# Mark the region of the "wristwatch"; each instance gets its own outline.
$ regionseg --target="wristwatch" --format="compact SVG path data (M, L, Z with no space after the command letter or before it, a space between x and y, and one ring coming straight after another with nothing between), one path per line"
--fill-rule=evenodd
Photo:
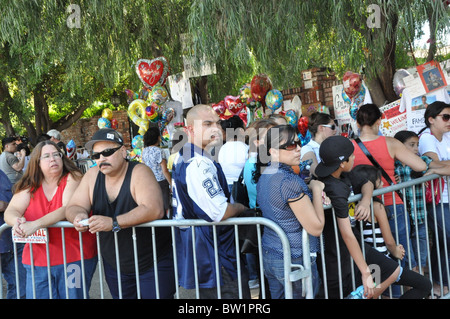
M117 221L116 216L113 216L113 222L112 231L117 233L118 232L122 229L121 228Z

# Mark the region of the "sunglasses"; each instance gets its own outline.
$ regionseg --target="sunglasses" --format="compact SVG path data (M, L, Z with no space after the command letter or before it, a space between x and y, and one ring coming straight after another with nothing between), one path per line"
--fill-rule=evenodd
M336 129L336 125L335 124L331 125L327 124L329 125L321 125L321 126L330 128L331 130L335 130Z
M440 114L436 116L442 116L442 118L444 122L448 122L450 119L450 114Z
M91 154L91 158L95 160L98 160L100 157L101 154L104 157L108 157L112 155L123 146L120 146L116 148L109 148L104 150L100 152L94 152Z
M299 140L295 141L293 141L289 144L285 144L285 145L279 147L279 149L281 149L289 151L295 150L297 147L298 145L301 149L301 141Z

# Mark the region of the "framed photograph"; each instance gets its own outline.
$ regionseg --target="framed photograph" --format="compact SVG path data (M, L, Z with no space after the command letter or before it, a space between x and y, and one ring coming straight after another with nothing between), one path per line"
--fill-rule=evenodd
M417 66L417 70L420 78L425 89L427 93L443 87L447 86L447 82L444 75L439 63L435 61L430 61L430 62Z

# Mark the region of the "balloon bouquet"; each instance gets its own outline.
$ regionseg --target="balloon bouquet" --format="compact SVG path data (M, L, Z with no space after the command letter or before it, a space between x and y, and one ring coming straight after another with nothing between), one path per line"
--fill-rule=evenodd
M136 73L144 86L138 94L129 89L125 90L128 97L128 115L131 121L139 127L138 134L132 140L132 146L133 150L129 153L131 159L140 161L143 146L143 136L149 127L150 123L155 123L160 129L162 139L162 143L167 143L170 137L166 126L172 121L175 116L175 110L166 106L165 104L169 96L168 92L164 86L169 72L169 66L165 57L158 57L151 60L143 59L139 59L136 64Z
M99 129L104 128L112 128L116 130L118 127L118 122L117 120L113 118L113 113L111 109L107 108L105 108L102 112L102 117L100 117L97 123L97 125Z
M255 120L263 118L265 115L265 107L270 108L273 112L282 106L283 102L283 96L279 90L272 89L272 84L270 78L265 74L258 74L253 77L251 82L245 84L240 88L238 96L227 95L222 101L211 105L221 119L227 119L237 114L244 122L246 126L247 126Z

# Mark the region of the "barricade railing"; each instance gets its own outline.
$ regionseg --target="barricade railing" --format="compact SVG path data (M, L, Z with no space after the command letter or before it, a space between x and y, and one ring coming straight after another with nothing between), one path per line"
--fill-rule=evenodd
M282 243L283 251L285 298L292 298L292 281L303 280L303 293L306 298L314 298L312 284L310 255L306 252L310 252L309 236L304 229L302 234L303 244L303 265L292 264L290 245L287 237L283 230L273 221L260 217L234 217L218 223L213 223L202 220L158 220L133 227L133 238L135 259L137 255L136 243L134 231L136 227L152 227L152 236L155 237L155 227L170 227L172 236L172 251L174 259L175 291L175 298L186 298L181 296L178 278L177 250L175 238L175 227L192 227L195 235L195 228L203 226L213 227L213 233L217 235L216 226L233 226L235 230L235 250L240 252L238 227L246 225L256 225L257 229L260 284L260 298L266 298L268 288L264 283L263 255L261 241L262 227L270 227L277 233ZM418 264L420 273L437 279L441 298L449 298L450 294L446 293L444 289L450 279L448 243L448 233L450 229L438 220L445 220L444 207L449 205L442 202L436 205L432 203L428 205L425 221L426 231L426 245L429 252L434 244L437 249L436 260L432 260L428 252L427 258L428 274L423 274L419 251L418 256ZM410 181L376 190L373 196L382 196L389 192L394 194L397 189L404 192L406 188L412 187L413 191L418 187L422 188L423 194L422 199L425 203L425 183L439 177L439 175L429 175ZM97 236L99 287L99 298L105 299L102 261L99 236ZM323 234L320 238L320 250L322 270L321 275L324 292L324 298L328 298L325 266L326 260L324 256L324 242ZM242 299L243 294L241 290L242 284L241 254L236 255L238 268L239 295ZM59 222L49 227L61 228L64 237L64 229L74 227L70 222ZM17 269L20 262L17 257L17 246L15 243L14 248L16 275L16 282L18 282ZM348 203L356 202L361 199L361 195L349 196ZM196 287L192 298L200 298L198 280L196 280ZM158 281L155 247L153 247L156 282ZM215 254L216 266L218 260L217 239L215 238ZM1 281L0 299L4 299L4 285ZM81 271L83 283L85 279L84 265L81 261ZM410 255L413 249L408 242L405 249ZM9 226L5 224L0 227L0 236ZM84 298L89 298L89 293L83 284L84 290L83 294ZM416 219L411 228L417 228L417 214L414 213ZM336 235L338 230L336 220L334 216L334 228ZM217 285L217 294L220 299L221 294L220 285ZM16 284L17 296L21 296L20 287ZM394 195L394 220L397 216L395 201ZM215 266L217 278L219 278L219 269ZM137 297L140 298L139 283L137 289ZM405 222L408 223L408 214L404 214ZM330 206L324 206L325 209L332 209L334 215L334 209ZM67 277L67 265L64 261L64 267ZM340 298L345 298L342 292L341 286ZM407 267L411 267L411 260L409 260ZM406 201L403 205L406 213ZM80 233L80 243L82 243L82 237ZM136 272L138 273L137 261L136 263ZM48 275L52 269L48 267ZM417 207L414 202L414 212ZM120 279L120 265L118 269ZM354 280L354 271L351 272ZM445 177L447 183L449 177ZM51 291L51 283L49 279L50 289ZM32 295L36 296L35 290ZM372 219L374 217L372 208ZM397 243L399 238L395 238ZM119 298L121 297L119 288ZM118 283L120 289L120 281Z
M175 282L175 298L180 299L180 288L178 284L178 267L176 250L175 227L191 227L194 231L195 227L207 226L213 228L215 248L216 272L216 278L220 277L218 263L217 235L216 226L233 226L235 230L235 250L240 252L240 241L238 227L246 225L257 225L258 243L259 272L260 278L264 278L261 241L262 227L270 227L277 233L282 243L284 260L285 295L287 299L292 298L292 281L303 280L303 293L306 298L312 298L311 264L309 254L305 254L303 265L291 264L290 245L286 235L280 227L272 221L261 217L234 217L221 222L209 222L202 220L158 220L133 227L133 244L137 285L137 298L141 298L140 291L139 276L135 229L139 227L150 227L152 231L152 236L155 240L155 228L160 227L170 227L172 235L172 247ZM100 247L100 240L97 233L98 266L99 298L105 299L102 260L102 253ZM241 254L236 254L238 273L239 298L243 298L242 281ZM16 276L16 292L17 296L23 295L19 287L18 268L20 261L17 257L17 244L14 244L14 249ZM83 298L90 298L85 284L84 255L81 250L81 271L83 286ZM120 275L120 266L117 241L117 233L114 237L116 250L119 293L119 298L122 298ZM64 239L64 229L74 227L70 222L64 221L53 224L50 228L60 228ZM153 250L155 281L158 284L158 269L155 243L153 239ZM307 232L303 230L303 251L309 252L309 240ZM260 297L266 298L267 287L265 285L264 280L260 280ZM200 298L198 280L196 280L195 297L191 290L189 294L183 293L191 298ZM66 276L66 296L68 296L67 289L68 276L67 271L67 266L64 250L64 269ZM52 283L50 279L51 267L46 266L48 270L50 298L51 298ZM0 235L11 226L5 224L0 227ZM218 279L217 294L219 300L221 295L220 283ZM0 299L4 298L4 288L2 282L0 292ZM37 297L34 285L34 275L32 272L33 284L33 298ZM79 241L82 248L82 237L80 232ZM156 289L156 295L159 299L159 289ZM29 252L33 261L32 252L32 246ZM194 266L197 267L194 256ZM30 268L33 269L33 263ZM91 290L97 288L91 287ZM48 255L48 242L47 249Z

